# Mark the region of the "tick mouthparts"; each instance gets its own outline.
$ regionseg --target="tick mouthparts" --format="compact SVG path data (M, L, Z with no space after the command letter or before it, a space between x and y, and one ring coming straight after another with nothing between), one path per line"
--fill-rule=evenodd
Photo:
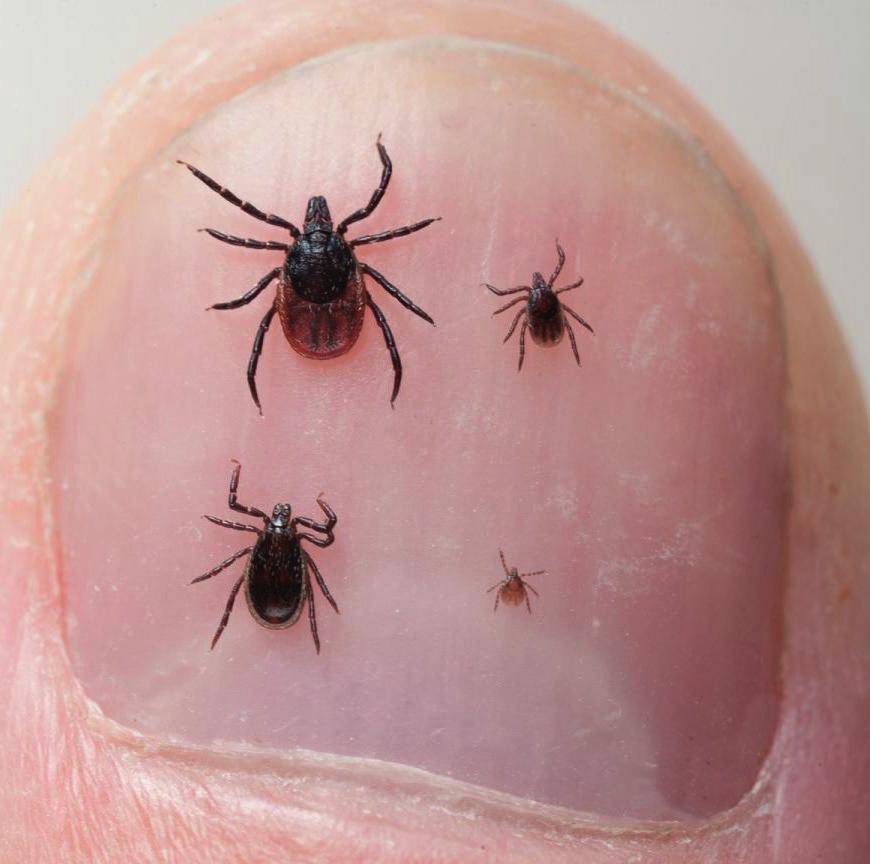
M332 225L331 214L325 197L321 196L314 196L309 199L307 206L305 220L305 227L309 228L315 225Z

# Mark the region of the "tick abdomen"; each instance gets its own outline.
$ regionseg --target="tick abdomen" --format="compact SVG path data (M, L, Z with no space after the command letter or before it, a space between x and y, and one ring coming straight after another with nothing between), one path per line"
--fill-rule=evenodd
M500 589L501 597L501 601L508 605L519 605L525 600L525 592L523 588L522 583L510 581Z
M528 314L529 328L533 341L542 346L551 346L560 342L564 334L564 320L558 299L552 290L537 290L533 289L530 295L528 303Z
M246 600L251 613L262 625L272 629L281 629L291 626L299 618L305 598L305 565L300 544L295 536L267 532L258 541L248 562L245 583Z
M292 348L302 355L318 359L327 359L345 354L357 341L363 324L365 307L365 290L361 274L355 267L345 285L344 291L335 299L328 303L316 302L306 299L289 283L285 274L281 276L276 303L283 331Z

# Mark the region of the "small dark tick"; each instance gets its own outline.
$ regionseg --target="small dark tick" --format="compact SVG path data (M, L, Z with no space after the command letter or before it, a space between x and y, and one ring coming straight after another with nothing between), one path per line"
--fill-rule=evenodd
M520 574L515 567L508 568L503 551L499 550L500 558L506 577L488 589L486 593L498 589L495 598L494 611L497 610L500 600L506 604L515 606L525 601L530 615L532 610L527 590L531 590L538 598L538 593L532 585L525 581L525 578L531 576L544 575L546 571L536 571Z
M296 623L307 600L310 629L318 654L320 650L310 572L314 576L321 591L335 611L339 610L310 554L300 544L305 539L319 547L327 547L334 542L333 529L337 521L336 513L319 497L317 502L327 518L322 524L306 517L291 517L291 506L282 502L274 506L271 517L259 509L237 503L237 494L241 465L233 459L235 464L230 483L228 505L232 510L262 519L266 525L263 529L247 524L229 521L208 515L203 517L216 524L236 530L256 533L259 539L252 545L240 550L204 574L192 580L192 584L211 578L240 558L250 555L244 571L231 591L223 616L211 643L213 650L227 624L238 592L244 582L247 605L254 619L268 629L285 629ZM297 530L298 524L326 536L321 537Z
M561 271L565 261L565 253L557 240L558 263L549 280L545 282L541 273L535 272L532 276L532 285L503 290L486 283L486 287L495 294L502 296L520 293L524 295L509 302L495 311L494 316L520 303L525 304L517 313L503 341L507 343L521 319L524 319L521 327L518 370L522 369L525 353L525 337L527 329L531 332L533 341L541 346L548 347L558 344L562 340L566 328L578 367L580 362L575 335L566 314L573 318L593 334L593 328L573 310L559 300L558 295L583 285L583 279L553 291L553 286Z
M317 195L309 199L302 231L284 218L261 211L186 162L179 160L191 173L223 198L255 218L288 231L293 239L291 243L250 239L229 235L211 228L203 229L214 238L229 244L254 249L285 252L284 264L270 271L250 290L239 299L215 304L209 308L223 310L236 309L251 302L274 280L279 280L275 299L260 323L249 359L247 375L250 391L258 410L262 413L255 380L258 361L269 326L277 312L286 338L294 350L306 357L326 359L343 355L355 344L360 333L366 306L370 309L383 334L392 361L394 376L391 405L397 397L402 379L402 365L392 332L383 313L373 300L364 283L364 275L369 276L406 308L433 325L431 317L374 268L356 258L353 248L408 235L426 227L441 218L430 218L402 227L345 240L344 235L350 225L367 217L377 208L388 186L392 172L392 164L379 136L376 144L383 167L380 182L366 206L353 212L334 228L326 198Z

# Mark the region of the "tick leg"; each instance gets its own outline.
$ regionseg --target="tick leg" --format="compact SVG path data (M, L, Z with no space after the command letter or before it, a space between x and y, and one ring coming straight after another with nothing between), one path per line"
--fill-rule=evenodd
M563 311L567 313L590 332L594 334L593 328L582 318L575 312L565 304L562 304Z
M303 555L307 564L313 572L318 585L320 589L336 613L340 614L339 609L336 602L330 593L316 564L311 556L307 552L303 550Z
M511 289L499 289L488 283L483 283L483 285L489 289L493 293L500 296L505 296L522 292L530 292L530 286L521 286Z
M262 410L256 387L256 372L259 358L262 350L264 339L276 311L276 307L274 304L265 314L258 328L253 345L249 360L247 374L247 378L251 394L261 416L262 416Z
M333 529L337 522L337 516L328 504L319 497L316 501L327 517L326 523L320 523L308 517L295 517L292 521L293 524L300 524L313 530L326 534L327 538L322 538L314 537L306 533L299 534L300 539L306 539L318 546L325 547L331 545L334 541Z
M247 524L234 522L205 514L203 517L215 524L236 530L248 531L259 534L262 533L261 529Z
M521 317L526 313L526 309L521 309L516 315L506 335L503 340L503 342L507 342L512 335Z
M556 245L558 257L558 261L556 267L547 284L551 288L558 277L562 269L565 262L565 252L557 240Z
M528 592L524 592L524 597L527 608L530 615L532 614L532 611L529 597ZM530 586L525 586L528 587Z
M241 199L227 188L222 186L207 175L183 160L175 160L189 169L192 174L227 201L238 207L248 214L266 223L287 229L294 238L299 236L300 232L292 223L276 215L266 213L248 202Z
M233 245L256 249L288 251L291 247L286 244L274 241L263 241L250 238L243 238L236 236L226 234L215 229L205 228L200 230L221 241Z
M525 353L525 338L528 325L528 321L526 318L521 328L519 340L520 344L519 356L518 371L521 371L523 364Z
M504 311L514 306L519 303L524 303L528 302L526 297L518 297L499 308L493 312L493 316L499 314Z
M306 572L305 582L308 605L309 621L311 631L317 654L319 655L320 651L320 643L317 629L315 605L313 592L311 586L310 579Z
M392 332L383 313L374 302L368 292L366 292L366 302L375 318L378 325L382 331L390 354L394 372L394 382L392 394L390 400L392 406L398 394L402 378L402 366L401 361Z
M262 511L254 507L249 507L238 503L237 498L237 493L241 469L241 464L236 460L231 461L236 465L231 476L228 498L228 507L234 511L261 518L268 521L269 517Z
M441 217L435 217L426 219L408 226L406 226L371 235L366 235L356 238L349 243L350 247L382 242L395 238L406 236L417 231L421 230L436 221L440 221Z
M569 321L565 320L565 324L575 359L578 366L582 366L580 359L574 332Z
M370 276L405 307L434 326L434 321L429 315L406 296L395 286L391 283L379 272L365 263L361 263L360 267L362 271Z
M248 554L253 550L254 546L249 546L235 553L224 561L217 565L206 573L193 579L190 584L194 584L210 578L220 572L240 558Z
M575 289L583 285L584 280L582 277L576 282L556 290L554 293L558 295L567 291Z
M536 598L540 596L534 587L530 584L524 581L523 582L524 586L535 594Z
M508 567L503 551L499 548L499 554L504 571L506 576L510 577L511 573Z
M250 290L239 299L215 304L208 309L229 310L239 308L249 303L253 300L275 279L280 275L282 267L277 267L265 276Z
M542 570L540 571L534 571L527 573L519 574L524 578L529 576L546 575L546 571Z
M211 643L211 650L213 650L216 644L227 624L238 592L245 578L244 572L234 585L229 597L223 616Z
M327 537L323 538L308 534L307 532L300 532L297 536L299 540L304 539L322 548L330 546L335 541L331 531ZM302 520L293 520L297 522Z
M503 585L505 581L506 580L501 580L489 588L487 590L485 593L489 593L495 589Z
M362 220L371 214L379 204L387 188L391 177L392 169L392 164L379 134L376 144L383 167L380 183L372 195L368 204L364 207L356 211L342 221L337 228L337 233L343 235L350 224Z

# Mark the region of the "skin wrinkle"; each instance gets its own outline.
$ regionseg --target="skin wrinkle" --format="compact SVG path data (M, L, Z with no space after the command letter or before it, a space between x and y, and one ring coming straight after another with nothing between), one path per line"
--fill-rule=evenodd
M745 850L771 837L775 838L775 854L783 856L781 860L799 860L788 857L794 845L782 832L788 832L788 823L782 823L793 792L788 780L789 761L782 752L787 736L797 735L803 725L800 714L793 714L783 720L774 749L753 790L733 811L696 832L677 831L664 834L679 841L677 847L684 845L681 841L692 838L700 854L706 854L705 861L743 860ZM4 386L2 393L8 409L2 415L3 436L15 441L22 458L17 462L18 471L11 476L14 481L7 493L18 496L16 500L25 506L42 497L44 488L37 478L44 477L44 428L39 411L27 413L22 421L16 407L25 399L37 402L45 396L40 391L50 374L47 374L50 352L56 351L56 331L42 331L35 351L32 344L27 351L15 355L6 351L0 360L3 380L10 380L9 370L27 368L30 374L20 375L17 382L24 392L13 401ZM5 693L1 703L7 730L13 725L14 714L8 710L10 707L24 721L34 716L46 716L43 703L46 694L53 694L57 686L53 681L63 681L68 675L66 659L57 640L51 638L46 642L34 635L40 644L31 644L29 653L25 650L36 628L26 627L26 618L14 618L14 609L8 609L5 616L0 610L4 643L12 636L11 644L18 646L18 683L11 687L11 697L6 705ZM845 391L831 392L822 385L811 392L812 399L807 399L805 379L800 380L804 393L796 394L792 388L789 389L789 403L798 424L804 431L804 435L812 440L800 442L798 452L805 452L814 445L826 446L832 428L829 417L837 417L842 410L840 400L854 398L849 364L842 350L827 361L840 371L841 380L848 382ZM208 776L205 780L195 780L200 766L195 762L200 756L185 750L183 755L174 754L164 760L166 754L159 748L153 750L147 745L140 757L153 760L160 755L165 786L153 783L149 787L136 789L135 799L142 809L139 812L160 814L161 806L171 806L172 802L158 800L166 793L161 790L172 788L173 780L186 784L189 791L204 787L215 789L213 801L233 801L232 781ZM62 709L82 717L82 711L87 715L81 727L67 727L82 734L78 743L87 760L88 743L94 747L92 770L105 772L120 752L113 748L112 735L102 735L97 740L88 736L94 731L93 707L89 705L72 681L67 689L56 694L63 703ZM677 848L666 844L658 852L650 852L633 841L647 836L660 834L660 825L645 833L641 830L625 832L615 831L606 834L627 841L627 845L616 847L610 841L600 841L584 827L576 843L591 849L595 856L583 860L626 861L625 854L633 848L645 861L675 860L668 857L668 848ZM40 617L47 615L60 624L57 604L52 603L53 584L56 591L56 574L49 580L26 579L30 595L27 606L32 614ZM846 416L849 423L833 424L834 433L842 443L830 448L835 458L845 452L855 453L851 442L865 438L866 427L860 412L854 410ZM16 570L24 572L46 573L51 567L51 556L46 555L44 550L24 544L17 548L8 557L16 562ZM817 567L823 578L826 571L823 550L818 547L819 539L815 525L820 524L816 515L800 513L795 518L795 533L799 540L823 558ZM794 484L801 492L800 498L814 500L811 490L821 482L830 483L830 476L839 476L840 472L816 466L815 460L798 460L797 464L812 466L811 475L799 472ZM47 297L46 284L63 296L63 288L69 281L67 277L78 268L67 263L63 266L62 259L47 263L49 278L45 278L39 288L44 303ZM32 245L21 243L10 248L8 240L0 248L0 257L7 272L39 253ZM13 537L16 531L21 536L34 536L30 529L34 519L48 519L44 506L41 515L33 512L33 507L22 507L21 511L13 515ZM807 309L792 316L792 325L796 316L800 320L808 316L830 329L830 318L825 304L817 295L812 295L806 304ZM791 672L796 666L809 662L808 652L813 651L812 639L804 645L789 640L786 665ZM855 520L856 516L844 517L842 511L845 505L824 500L820 508L833 524L848 524L847 518ZM252 838L263 845L259 848L253 848L249 860L265 860L265 855L286 852L286 845L271 845L271 841L265 838ZM46 176L34 183L22 207L26 209L41 210L38 204L38 191ZM781 784L774 804L768 797L770 788L770 765L777 765ZM197 817L192 815L190 828L199 838L207 837L205 825L212 824L205 810L200 812L201 822L197 831ZM9 294L0 299L0 309L5 320L8 316L14 323L17 307L10 306ZM460 860L491 860L470 850L461 841L456 848L463 857ZM73 223L73 240L87 230L91 214ZM134 764L129 757L137 752L125 741L127 755L120 760L127 770ZM33 663L44 678L41 688L38 676L27 679L26 670ZM198 857L205 852L205 847L190 848L191 860L203 860ZM250 849L251 837L235 838L239 848ZM848 631L843 634L844 645L836 653L848 657ZM104 838L105 824L92 826L95 838ZM32 307L35 314L45 318L50 325L50 316L46 316L45 307ZM286 24L276 21L270 33L279 35ZM851 675L856 684L860 683L861 667L857 666ZM795 268L806 264L800 257L789 265L793 275ZM57 664L56 679L47 674L47 666ZM29 838L18 836L20 848L29 848ZM8 672L0 672L0 682L5 690ZM3 462L6 469L11 448L5 448ZM754 820L742 825L739 820L754 813ZM860 457L853 460L866 470L866 460ZM711 845L716 838L727 842L718 848ZM43 536L50 536L50 524L42 522L45 533ZM824 715L837 719L829 706ZM26 730L20 729L22 740L29 740ZM18 772L4 771L4 776L20 776ZM101 207L79 208L99 213ZM288 816L295 810L283 802ZM806 425L813 426L811 435L806 436ZM222 847L219 844L210 851L216 855ZM510 859L517 853L517 848L510 847ZM35 293L37 289L32 282L27 289ZM866 482L866 474L862 471L859 482ZM794 682L791 683L792 697L802 695L794 692ZM8 839L0 839L0 851ZM59 797L56 806L63 807L63 800ZM561 826L552 830L557 835L561 833ZM271 4L261 4L259 9L269 8ZM781 815L774 820L771 810ZM861 508L855 508L860 522ZM71 759L77 760L70 745ZM844 760L855 754L843 753ZM808 412L805 406L809 403L814 407ZM835 608L831 614L844 615ZM24 709L35 706L32 714ZM803 781L795 779L795 785L800 786ZM178 112L179 119L184 116L184 110ZM771 219L769 201L766 208ZM183 794L179 786L178 801ZM266 788L260 791L267 798ZM56 632L49 627L45 633ZM843 846L844 854L851 850ZM808 292L801 291L805 300ZM238 758L248 760L239 753ZM795 282L791 283L792 290L795 289ZM15 825L14 819L8 824Z

